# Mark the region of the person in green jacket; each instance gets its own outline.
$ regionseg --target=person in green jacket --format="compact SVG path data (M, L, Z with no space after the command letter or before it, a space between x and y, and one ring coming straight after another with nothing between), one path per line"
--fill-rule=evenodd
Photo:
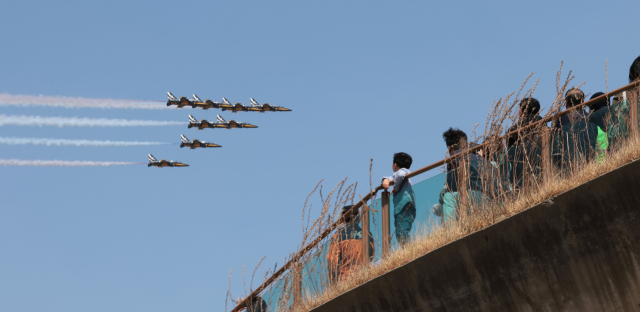
M596 160L600 163L604 161L609 147L609 142L607 132L607 126L612 124L614 120L612 121L609 103L609 99L606 98L589 105L589 113L588 120L597 127L597 134L596 138L597 146L596 154L597 153ZM591 96L590 100L594 99L605 94L602 92L597 92Z

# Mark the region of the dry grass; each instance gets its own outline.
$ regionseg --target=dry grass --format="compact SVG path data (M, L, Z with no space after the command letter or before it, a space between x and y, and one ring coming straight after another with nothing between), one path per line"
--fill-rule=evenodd
M436 249L459 239L536 205L547 201L560 194L613 170L640 158L640 142L630 140L617 151L609 154L604 162L600 163L592 162L587 164L573 173L562 176L555 174L547 183L543 183L535 192L528 192L511 201L504 202L504 208L496 211L483 210L465 218L449 226L442 227L430 234L416 237L401 249L396 250L378 265L364 266L349 279L330 286L325 292L318 296L305 298L300 305L294 307L293 312L309 311L338 296L373 279L408 263Z

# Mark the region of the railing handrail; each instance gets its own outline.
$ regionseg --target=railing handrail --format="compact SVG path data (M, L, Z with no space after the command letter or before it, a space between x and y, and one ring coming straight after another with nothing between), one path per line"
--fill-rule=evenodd
M411 178L439 167L454 159L483 148L489 143L501 141L521 132L524 132L535 127L558 119L574 111L604 99L607 99L613 95L630 90L636 87L640 86L640 79L627 85L604 94L567 109L556 114L542 119L538 121L505 134L499 137L467 149L462 153L456 154L414 171L406 175L406 178ZM317 245L342 223L343 218L339 219L295 255L268 279L236 306L231 312L237 312L246 307L247 302L254 299L257 295L279 277L307 252ZM354 213L375 194L384 188L380 184L360 200L346 213L346 215ZM394 181L390 181L390 185L394 185Z

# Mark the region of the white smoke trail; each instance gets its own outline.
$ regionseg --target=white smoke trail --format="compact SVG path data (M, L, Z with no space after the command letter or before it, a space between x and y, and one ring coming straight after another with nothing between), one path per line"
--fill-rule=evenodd
M55 166L74 167L81 166L79 167L90 166L103 166L126 165L145 164L147 163L125 162L99 161L73 161L51 160L30 160L8 159L0 159L0 166L31 166L46 167Z
M7 93L0 93L0 105L36 106L46 106L70 108L94 108L133 109L171 109L159 101L143 101L115 99L106 99L73 97L51 96L12 95Z
M99 118L95 119L94 118L60 117L50 117L30 116L20 115L22 116L0 114L0 126L9 125L32 126L54 126L63 127L67 126L88 127L100 126L101 127L121 127L144 126L161 126L186 125L186 122L170 121L136 120L114 119Z
M170 144L172 143L156 142L123 141L112 141L108 140L104 141L96 140L75 140L63 139L41 138L26 138L4 137L0 137L0 144L17 145L24 145L31 144L36 145L59 146L138 146L161 145Z

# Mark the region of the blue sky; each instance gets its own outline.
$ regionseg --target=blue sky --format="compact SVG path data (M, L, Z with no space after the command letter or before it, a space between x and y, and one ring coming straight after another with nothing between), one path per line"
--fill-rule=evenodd
M161 170L144 166L65 168L0 167L0 311L196 311L223 310L230 266L234 293L241 295L241 264L252 269L264 255L267 268L294 251L301 237L301 209L306 196L322 178L330 189L343 178L368 186L369 160L374 158L374 181L390 172L393 152L410 152L416 169L441 159L446 151L440 135L450 125L469 131L477 123L484 123L490 103L518 89L531 71L540 81L535 95L544 107L555 97L555 75L562 60L587 93L605 90L605 62L607 58L609 90L626 85L629 65L640 52L636 38L638 1L485 1L481 2L387 1L238 1L223 2L159 1L26 1L3 3L0 24L0 93L165 101L167 91L186 96L195 93L204 98L248 103L249 97L294 109L289 113L220 113L225 117L259 125L259 129L213 130L196 131L185 126L113 128L0 127L0 136L106 140L179 142L179 134L224 145L216 150L185 150L173 145L141 147L84 147L0 146L0 158L120 161L146 161L146 153L187 163L191 167ZM179 110L168 111L3 107L0 114L186 121L190 112L197 118L215 119L217 111Z

